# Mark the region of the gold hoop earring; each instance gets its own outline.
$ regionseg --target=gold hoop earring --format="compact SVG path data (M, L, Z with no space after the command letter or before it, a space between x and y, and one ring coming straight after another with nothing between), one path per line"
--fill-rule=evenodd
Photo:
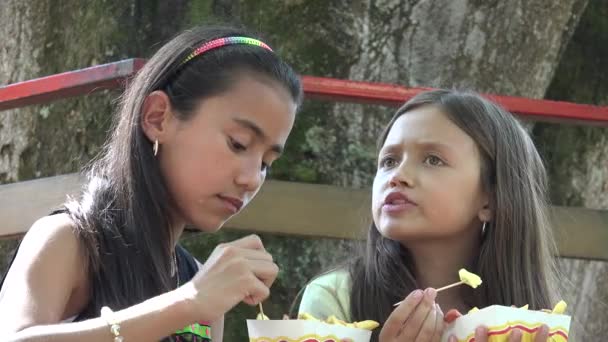
M156 139L153 146L153 153L155 157L157 156L158 152L159 144L157 139Z

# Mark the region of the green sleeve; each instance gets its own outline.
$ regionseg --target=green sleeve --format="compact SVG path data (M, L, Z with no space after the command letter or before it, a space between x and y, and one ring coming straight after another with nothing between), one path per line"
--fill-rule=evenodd
M299 313L308 313L319 319L323 320L332 315L339 319L350 322L350 309L349 300L350 292L348 274L346 271L336 271L324 275L314 280L306 286L299 309Z

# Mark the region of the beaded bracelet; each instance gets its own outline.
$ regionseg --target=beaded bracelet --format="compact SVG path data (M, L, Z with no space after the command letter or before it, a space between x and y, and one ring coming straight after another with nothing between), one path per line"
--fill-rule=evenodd
M123 342L124 338L120 335L120 325L118 321L116 319L114 313L109 307L105 306L101 308L101 316L106 322L110 327L111 332L114 337L114 342Z

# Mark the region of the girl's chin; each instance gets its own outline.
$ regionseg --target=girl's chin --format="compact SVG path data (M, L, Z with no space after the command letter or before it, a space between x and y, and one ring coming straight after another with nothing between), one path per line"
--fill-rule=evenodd
M192 222L188 224L187 223L186 230L193 231L208 233L211 233L216 232L221 229L226 221L212 221L206 220L204 221Z
M389 225L379 228L380 234L384 237L389 239L398 241L402 243L409 241L415 241L426 235L425 233L412 227L405 227L401 225L398 226L394 225Z
M401 229L396 229L392 227L383 227L378 230L383 237L388 239L401 241L405 236L410 235L406 233Z

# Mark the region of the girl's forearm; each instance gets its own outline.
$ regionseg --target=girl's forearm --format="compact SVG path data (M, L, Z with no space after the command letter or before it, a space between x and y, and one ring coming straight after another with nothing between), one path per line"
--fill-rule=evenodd
M115 317L120 323L120 335L123 336L125 342L134 341L157 341L196 321L189 309L189 305L177 291L171 291L126 309L114 312ZM33 326L8 336L8 341L36 342L40 341L51 342L58 341L69 342L73 341L112 342L114 336L105 320L100 317L80 322Z

